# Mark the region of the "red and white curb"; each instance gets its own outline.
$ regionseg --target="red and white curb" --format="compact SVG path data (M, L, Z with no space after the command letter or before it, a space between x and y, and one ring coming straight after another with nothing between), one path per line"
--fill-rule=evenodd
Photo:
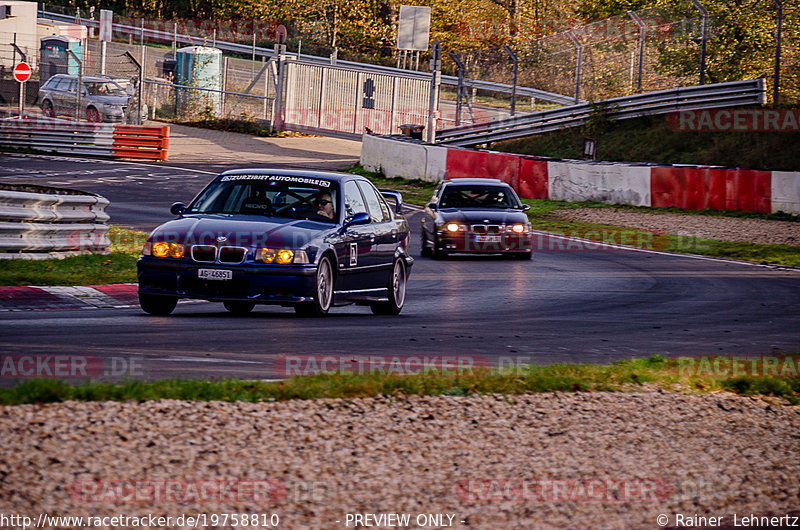
M0 287L0 311L47 310L117 308L138 306L138 286L134 284L111 284L107 285L81 286L24 286Z

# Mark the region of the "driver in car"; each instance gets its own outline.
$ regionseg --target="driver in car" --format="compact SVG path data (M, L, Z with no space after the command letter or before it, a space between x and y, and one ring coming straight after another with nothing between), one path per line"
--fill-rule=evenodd
M319 195L319 197L315 200L315 204L317 208L317 215L325 217L329 219L334 219L334 208L332 198L329 192L324 192Z

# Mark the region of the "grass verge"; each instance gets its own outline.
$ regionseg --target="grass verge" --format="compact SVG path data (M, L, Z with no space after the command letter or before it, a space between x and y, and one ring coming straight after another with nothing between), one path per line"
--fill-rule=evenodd
M443 395L460 396L490 394L516 395L549 392L598 391L621 392L662 390L695 393L728 391L744 395L763 395L780 397L793 406L800 402L800 356L746 357L713 356L666 359L658 354L649 358L620 361L608 365L576 364L530 365L504 369L477 368L459 373L432 371L424 374L400 375L395 373L359 374L336 373L294 378L277 382L233 380L164 380L152 382L133 381L120 384L90 382L74 385L58 379L37 379L26 381L12 388L0 389L0 405L70 401L140 401L166 399L205 401L275 401L295 399L341 398L346 399L381 396L426 395Z
M768 264L800 266L800 246L735 242L665 234L636 228L565 220L558 217L557 210L580 208L614 208L651 213L677 213L687 215L761 219L781 221L800 222L800 216L783 213L771 213L707 210L689 211L673 208L658 208L608 204L588 201L577 202L531 199L521 199L524 203L531 206L528 215L534 229L568 237L581 238L613 245L622 245L645 249L751 261ZM387 178L383 175L367 171L358 165L348 170L371 179L378 187L394 189L403 193L404 202L417 205L425 205L432 195L436 183L398 178ZM552 247L543 250L570 250L591 247L552 239Z
M112 226L107 234L111 242L108 254L86 254L58 259L37 260L15 259L3 260L0 270L0 285L7 286L34 285L91 285L136 282L136 263L148 233L129 230Z

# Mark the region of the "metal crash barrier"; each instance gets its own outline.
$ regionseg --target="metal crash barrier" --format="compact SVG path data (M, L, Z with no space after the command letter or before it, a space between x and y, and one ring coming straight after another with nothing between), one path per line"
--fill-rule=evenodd
M25 116L20 120L15 114L7 117L0 113L0 146L64 154L76 154L166 161L168 157L169 126L152 127L148 126L103 124L82 122L36 116Z
M67 253L107 252L110 241L107 236L109 215L104 210L110 202L102 196L69 190L22 185L18 186L0 184L0 258L28 258L51 257L51 253Z

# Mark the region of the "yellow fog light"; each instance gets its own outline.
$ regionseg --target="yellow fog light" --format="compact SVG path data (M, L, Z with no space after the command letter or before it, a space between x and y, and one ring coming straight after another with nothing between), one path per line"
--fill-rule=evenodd
M294 256L294 252L291 250L284 249L277 252L276 263L281 264L287 264L292 263Z
M459 225L455 223L450 223L446 225L446 229L451 232L457 232L459 229Z
M277 253L274 249L262 248L258 254L257 260L267 263L272 263L275 261Z

